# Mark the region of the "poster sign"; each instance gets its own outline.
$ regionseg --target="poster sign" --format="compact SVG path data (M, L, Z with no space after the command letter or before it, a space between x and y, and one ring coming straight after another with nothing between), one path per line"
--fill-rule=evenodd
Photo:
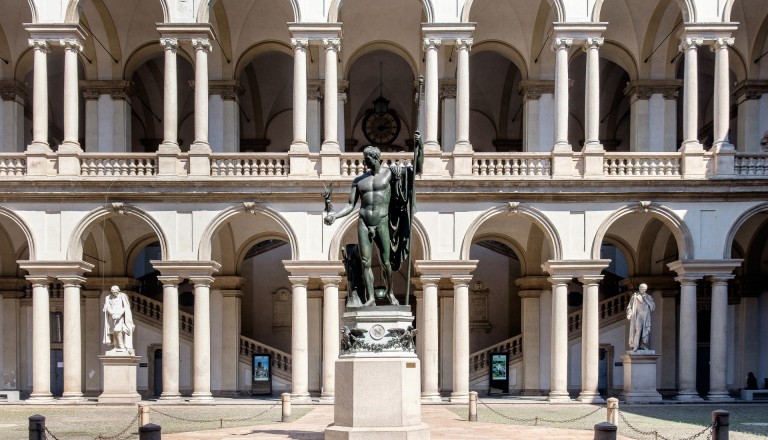
M509 388L508 353L491 353L490 376L490 386L489 393L497 392L504 393L508 393Z
M271 394L272 390L271 371L271 355L267 354L253 354L252 381L252 394Z

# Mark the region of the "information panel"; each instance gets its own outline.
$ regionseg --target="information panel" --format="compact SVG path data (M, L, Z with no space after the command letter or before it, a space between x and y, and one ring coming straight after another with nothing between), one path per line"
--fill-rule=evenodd
M253 354L252 383L252 394L272 394L271 366L271 354Z
M489 394L494 393L501 393L506 394L509 390L508 353L491 353L490 384Z

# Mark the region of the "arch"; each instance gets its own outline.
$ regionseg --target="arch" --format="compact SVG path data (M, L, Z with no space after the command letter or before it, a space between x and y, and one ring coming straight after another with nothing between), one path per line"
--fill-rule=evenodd
M69 0L67 5L64 19L66 23L79 23L79 17L81 2L84 0Z
M334 23L338 22L338 19L341 8L344 4L344 0L332 0L329 7L327 19L328 23ZM426 16L426 23L434 23L434 8L431 0L417 0L422 4L422 8Z
M359 213L355 211L351 214L345 217L334 234L330 243L328 256L329 260L336 260L340 251L342 241L348 230L355 226L359 217ZM423 260L430 260L432 255L431 246L424 226L414 215L412 227L412 243L414 234L422 245L424 253Z
M518 69L522 74L521 80L526 80L529 74L528 70L528 66L525 58L515 47L510 45L506 42L499 40L485 40L472 46L472 55L482 52L487 51L495 52L509 59Z
M564 0L547 0L547 2L550 6L555 12L556 16L556 22L562 22L565 18L564 13L565 9L563 3ZM474 0L466 0L461 10L460 14L462 22L468 22L469 20L471 10Z
M632 53L623 45L617 42L606 40L599 52L599 56L614 63L628 73L630 82L639 78L638 65L638 61Z
M67 260L74 261L82 258L84 237L86 232L92 225L100 220L108 218L117 215L133 215L144 221L156 235L161 247L162 259L169 260L169 251L168 240L163 230L154 218L148 213L142 209L125 203L116 202L114 203L109 203L104 206L94 209L78 222L70 238L67 250Z
M723 259L732 259L732 245L740 228L753 216L764 212L768 212L768 202L763 202L751 208L744 212L738 217L729 230L725 238L725 243L723 253Z
M563 254L562 249L562 242L558 232L554 225L542 212L535 208L518 202L510 202L507 204L494 207L487 210L480 214L472 223L465 234L461 247L460 256L461 260L468 260L471 246L474 240L475 235L481 226L489 219L497 215L520 214L529 219L544 232L545 236L548 240L552 251L552 259L556 260L560 260Z
M234 78L240 78L244 69L260 55L271 52L277 52L285 54L293 58L294 54L293 49L285 42L277 40L264 40L249 47L249 48L242 52L237 61L234 72Z
M24 235L28 244L29 252L29 260L36 260L36 246L33 235L30 228L23 219L10 209L0 206L0 216L6 217L8 219L20 228Z
M275 210L271 208L263 206L254 202L244 202L241 204L232 206L224 210L215 217L206 227L202 234L199 246L198 256L201 261L206 261L211 259L212 249L211 245L214 235L225 222L234 216L242 213L261 214L276 222L282 228L285 233L285 237L279 237L282 239L287 239L291 247L292 260L300 260L300 255L298 245L298 240L295 233L288 222Z
M600 259L600 246L609 229L615 221L624 216L632 213L643 212L648 213L669 227L676 239L678 246L680 260L689 259L693 259L694 255L693 250L693 242L691 233L688 227L680 217L670 209L654 202L641 201L623 206L615 211L605 219L598 229L593 242L591 254L591 258L596 259Z
M633 251L630 244L620 236L611 234L606 234L603 238L603 242L610 244L617 248L622 254L627 263L628 276L634 276L636 272L637 257Z
M357 60L367 54L378 50L391 52L403 59L410 67L415 79L418 75L418 65L416 61L406 49L400 45L390 41L376 40L367 43L361 46L352 54L344 67L344 71L342 75L343 79L348 79L351 67L354 65Z
M519 262L523 276L525 276L528 267L524 250L520 244L515 240L505 235L497 233L487 233L473 237L472 244L478 243L482 241L486 241L491 240L500 242L509 247L515 254Z
M123 71L123 79L130 80L133 74L144 64L151 59L158 57L164 57L164 50L158 41L150 41L136 48L126 59ZM177 55L188 62L192 66L194 66L194 59L184 50L180 47L177 51Z
M241 274L242 267L246 256L252 247L261 242L269 240L278 240L283 242L287 242L286 236L284 236L272 233L268 233L264 234L260 234L253 236L248 240L239 248L234 251L234 261L233 265L235 273L239 275Z
M125 264L124 273L128 276L135 277L135 273L133 271L136 261L140 252L149 245L159 240L156 237L147 233L147 235L138 238L126 248L125 255Z
M32 19L32 23L37 23L39 22L39 18L34 0L27 0L31 11Z
M722 16L721 18L722 22L730 22L731 20L731 16L733 5L735 1L736 0L726 0L725 4L723 8Z
M675 0L679 7L683 16L683 20L687 23L691 23L696 22L696 9L694 5L693 0Z

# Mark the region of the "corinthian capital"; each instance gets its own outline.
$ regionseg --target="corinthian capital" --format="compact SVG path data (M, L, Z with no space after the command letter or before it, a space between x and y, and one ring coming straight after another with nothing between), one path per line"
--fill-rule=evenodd
M59 44L67 50L73 50L80 53L83 49L83 43L78 39L70 38L68 39L60 39Z
M293 45L294 50L305 50L308 48L309 44L309 40L305 38L304 39L300 38L292 38L291 41L292 47Z
M714 52L720 49L726 49L734 44L734 38L730 37L731 38L718 38L714 40L711 46L711 50Z
M552 50L556 51L562 49L566 50L570 48L573 43L573 38L555 37L552 44Z
M464 50L462 49L470 50L473 43L473 39L471 38L458 38L460 39L456 39L456 46L457 50Z
M602 37L589 37L584 40L583 48L585 51L592 48L599 49L604 43L604 38Z
M425 51L431 50L439 48L441 44L441 40L436 38L424 38L423 41L423 46Z
M46 39L35 38L33 39L29 39L28 42L29 46L31 46L34 50L38 50L43 52L48 53L50 52L50 48Z
M679 51L684 52L690 49L696 49L703 44L703 39L698 37L686 37L681 40L679 47Z
M166 50L170 50L175 52L178 48L179 44L178 39L174 38L170 38L162 37L164 38L160 38L160 45Z
M195 50L202 50L208 52L212 52L212 46L210 40L207 38L192 38L191 43Z
M325 49L337 52L340 50L341 41L337 38L332 38L328 39L323 39L322 42Z

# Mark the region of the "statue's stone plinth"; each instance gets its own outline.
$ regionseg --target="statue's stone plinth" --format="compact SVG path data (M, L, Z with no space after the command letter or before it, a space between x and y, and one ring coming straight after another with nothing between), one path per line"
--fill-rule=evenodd
M408 306L378 306L351 309L343 314L343 323L352 330L359 329L362 336L356 347L345 351L336 362L335 373L336 377L334 423L325 430L325 440L378 439L387 440L391 439L426 440L430 438L430 427L421 421L421 405L420 364L411 347L402 347L410 344L400 336L412 323L413 317Z
M628 352L622 355L624 374L624 387L621 395L621 399L630 404L639 403L658 403L662 401L662 396L657 390L657 362L660 355L655 354L654 350L639 350L632 352Z
M103 369L103 392L98 398L98 403L134 403L140 401L141 397L136 390L137 384L137 368L141 356L137 356L117 354L108 354L99 356Z

